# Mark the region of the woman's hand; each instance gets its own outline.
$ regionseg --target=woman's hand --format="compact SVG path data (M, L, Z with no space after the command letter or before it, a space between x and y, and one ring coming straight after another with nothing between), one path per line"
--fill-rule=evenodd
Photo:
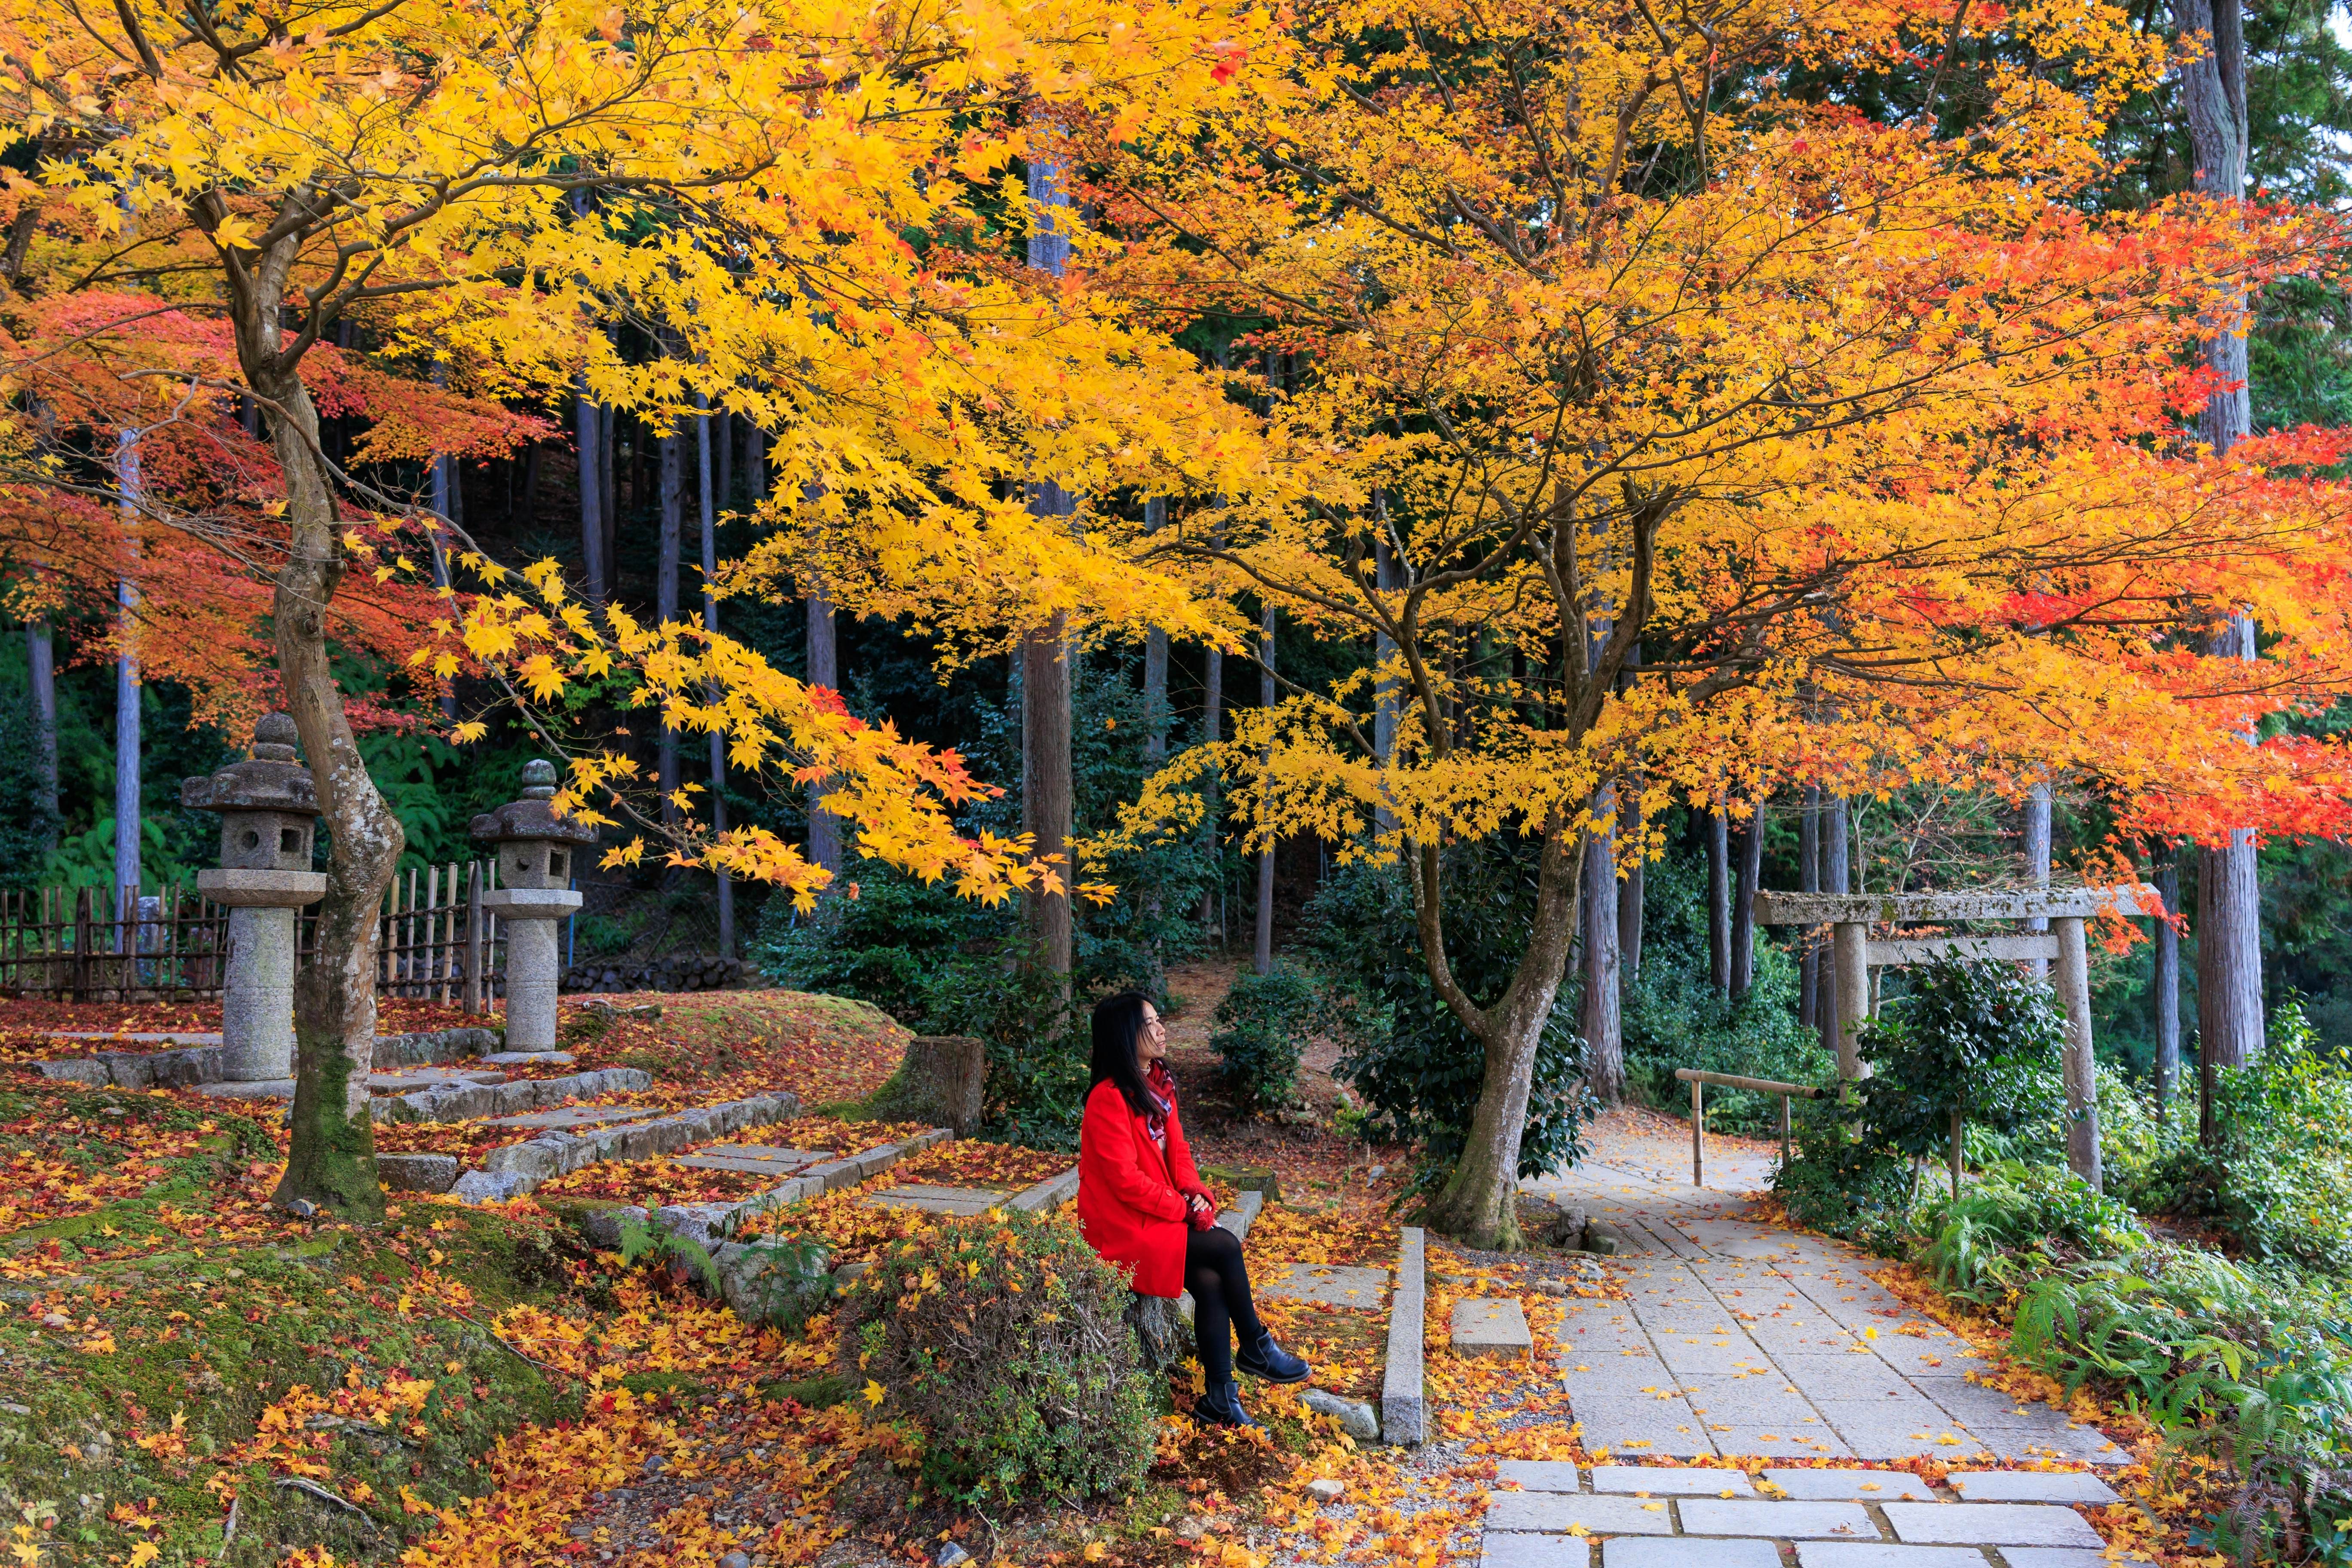
M1204 1231L1213 1226L1214 1218L1214 1207L1202 1194L1193 1192L1185 1194L1187 1207L1186 1223L1192 1231Z

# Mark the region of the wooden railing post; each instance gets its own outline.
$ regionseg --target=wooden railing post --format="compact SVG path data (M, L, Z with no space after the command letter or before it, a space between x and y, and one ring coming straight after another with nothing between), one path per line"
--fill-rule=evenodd
M1704 1188L1704 1121L1703 1081L1696 1078L1690 1079L1691 1101L1693 1184L1695 1188Z

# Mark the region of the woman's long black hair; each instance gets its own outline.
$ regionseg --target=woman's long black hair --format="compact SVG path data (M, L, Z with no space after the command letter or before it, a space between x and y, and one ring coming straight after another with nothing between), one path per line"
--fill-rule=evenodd
M1093 1011L1091 1024L1092 1045L1089 1091L1107 1080L1115 1084L1136 1115L1149 1115L1152 1102L1137 1051L1144 1028L1148 998L1137 991L1125 991L1104 999Z

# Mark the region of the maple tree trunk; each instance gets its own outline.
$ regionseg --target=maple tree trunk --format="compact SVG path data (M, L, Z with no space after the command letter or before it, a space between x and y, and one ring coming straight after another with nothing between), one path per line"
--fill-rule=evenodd
M838 692L840 689L836 612L822 583L814 583L805 605L807 679L810 684ZM838 875L844 862L840 819L812 804L809 808L809 857L812 862Z
M659 470L657 565L656 572L656 622L665 626L677 622L680 605L680 564L686 490L684 442L674 426L664 433L658 442ZM681 820L682 811L672 797L682 783L677 731L666 723L658 730L657 763L664 822L674 826Z
M316 454L318 416L299 377L288 374L265 381L257 389L277 405L268 413L273 446L287 476L291 537L289 559L275 581L272 624L285 699L300 737L331 845L327 891L316 912L315 949L295 983L296 1081L288 1164L273 1198L280 1205L307 1199L347 1220L380 1222L384 1200L375 1174L368 1084L376 1021L375 972L379 907L405 844L403 830L369 776L346 716L330 659L325 615L345 569L330 480ZM240 351L251 380L255 365L276 356L276 333L254 320L239 319Z
M1516 1209L1517 1170L1538 1040L1565 973L1579 915L1578 882L1582 871L1582 838L1555 823L1545 837L1530 940L1501 1003L1478 1010L1452 984L1439 921L1435 853L1414 845L1404 847L1423 870L1412 879L1415 910L1425 963L1445 1003L1484 1047L1481 1089L1463 1154L1423 1215L1428 1225L1476 1248L1512 1251L1524 1244Z
M2153 1015L2155 1092L2159 1109L2168 1114L2169 1103L2178 1088L2181 1054L2179 995L2179 948L2178 932L2168 919L2156 921L2153 934ZM2154 871L2152 879L2168 916L2179 913L2179 874L2177 861L2168 859Z
M1612 831L1605 829L1588 834L1581 857L1580 935L1582 985L1580 1026L1585 1047L1586 1080L1595 1098L1605 1106L1614 1106L1623 1099L1625 1074L1622 1028L1621 962L1617 912L1618 883L1614 867ZM1617 797L1614 785L1604 785L1596 796L1593 809L1597 815L1612 811Z

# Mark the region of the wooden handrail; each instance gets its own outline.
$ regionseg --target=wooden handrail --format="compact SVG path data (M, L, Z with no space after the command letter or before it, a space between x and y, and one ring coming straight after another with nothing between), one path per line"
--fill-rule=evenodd
M1826 1091L1819 1088L1680 1068L1674 1074L1678 1080L1778 1095L1811 1099L1820 1099Z
M1827 1091L1819 1088L1689 1068L1677 1068L1674 1077L1691 1085L1693 1186L1704 1187L1704 1085L1711 1085L1774 1095L1780 1098L1780 1129L1783 1165L1788 1164L1790 1150L1790 1125L1789 1101L1790 1098L1821 1099Z

